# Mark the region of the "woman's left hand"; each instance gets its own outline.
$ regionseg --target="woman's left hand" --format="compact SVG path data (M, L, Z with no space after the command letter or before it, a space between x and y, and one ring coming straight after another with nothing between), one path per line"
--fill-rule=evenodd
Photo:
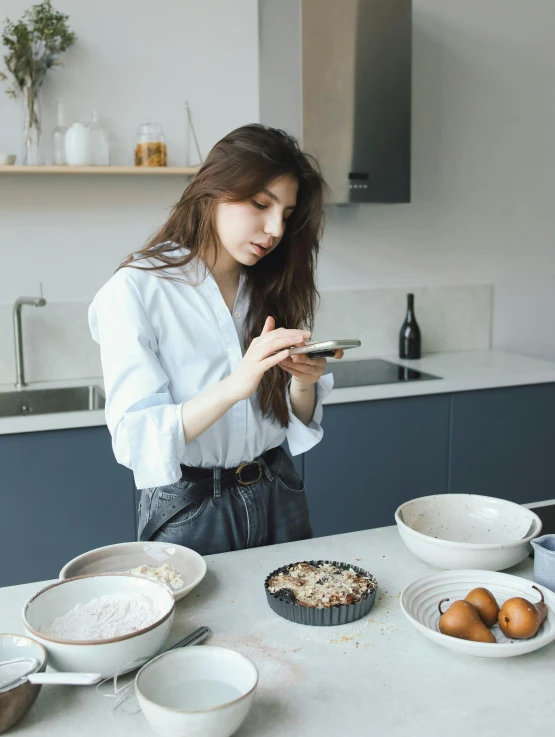
M324 373L326 365L326 358L311 358L305 354L296 354L277 364L294 377L295 383L308 385L317 383L320 378ZM334 359L339 359L343 358L344 350L336 350L334 354Z

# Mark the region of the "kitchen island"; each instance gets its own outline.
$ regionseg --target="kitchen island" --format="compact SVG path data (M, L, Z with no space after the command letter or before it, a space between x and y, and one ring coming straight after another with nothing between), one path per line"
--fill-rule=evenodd
M555 725L555 707L551 693L555 675L555 642L527 655L511 658L487 659L461 655L427 640L406 620L399 607L400 592L409 582L438 570L414 557L405 547L393 526L206 557L208 571L204 581L178 604L168 645L202 624L214 630L207 643L232 648L250 657L259 668L260 682L254 705L237 737L300 735L307 737L350 734L395 737L467 737L468 733L486 737L505 737L541 730L550 735ZM280 566L294 561L320 559L339 561L361 566L376 576L379 586L375 605L368 615L359 621L339 627L309 627L288 622L275 614L267 604L263 584L266 575ZM141 713L132 714L112 709L113 701L96 693L94 687L44 686L29 715L8 734L52 736L66 735L118 737L154 735ZM25 600L48 582L0 588L0 632L24 633L21 612ZM504 572L532 579L532 557ZM122 707L130 712L137 706L134 696Z

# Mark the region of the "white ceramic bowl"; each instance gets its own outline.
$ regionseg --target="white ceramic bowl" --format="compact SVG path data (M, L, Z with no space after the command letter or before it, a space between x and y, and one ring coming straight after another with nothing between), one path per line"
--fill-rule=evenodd
M401 593L400 606L407 619L424 635L440 645L465 654L483 657L509 657L532 652L555 640L555 594L545 587L539 587L543 593L548 610L548 615L533 638L522 640L512 640L506 637L497 625L490 629L496 638L497 643L486 643L464 640L439 633L439 615L438 604L442 599L449 598L451 602L464 598L473 588L485 587L492 593L501 607L506 600L512 597L523 597L534 603L540 602L540 594L532 587L535 582L507 574L483 570L460 570L458 571L444 571L423 577L411 583ZM449 610L446 602L443 606L443 611Z
M258 673L255 664L242 654L225 648L200 645L166 652L144 666L135 677L135 692L144 715L153 730L164 737L228 737L236 731L244 720L250 708L258 682Z
M529 509L518 504L501 499L469 494L444 494L418 498L402 504L395 513L395 519L401 538L410 551L426 562L444 569L484 569L496 571L515 565L528 556L531 551L530 541L540 534L542 524L540 518Z
M94 549L75 558L67 563L60 572L59 576L61 580L77 576L97 573L114 572L124 572L142 565L147 565L155 568L164 564L171 564L184 580L184 586L174 591L175 600L179 600L187 594L202 581L206 573L207 567L204 558L194 551L184 546L159 542L127 542Z
M156 656L168 637L175 611L175 601L169 588L162 584L148 579L127 574L99 574L73 578L57 582L44 588L27 601L23 609L23 619L26 631L47 649L49 665L59 671L93 672L101 673L103 677L111 677L125 664ZM40 633L39 628L49 624L58 617L66 613L79 603L86 603L100 596L126 592L148 596L163 613L153 624L126 635L108 639L80 641L54 638Z
M14 165L16 161L16 155L12 154L10 154L0 153L0 165Z

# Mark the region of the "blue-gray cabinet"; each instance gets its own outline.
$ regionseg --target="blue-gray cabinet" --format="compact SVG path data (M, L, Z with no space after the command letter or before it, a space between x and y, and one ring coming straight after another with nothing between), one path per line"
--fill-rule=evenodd
M321 536L393 524L395 510L399 504L411 498L445 492L448 472L449 394L330 405L324 409L324 436L321 442L304 455L304 477L314 535Z
M331 405L324 407L324 439L304 456L304 477L315 536L336 534L394 523L394 511L398 505L412 498L439 493L472 493L502 498L522 503L555 499L554 463L555 423L555 383L548 383L495 389Z
M135 509L132 473L115 462L108 429L104 427L85 428L16 434L0 436L0 551L3 563L0 573L0 586L57 578L61 567L72 558L94 548L114 543L136 540Z
M555 498L554 456L555 436L555 383L541 384L457 393L452 395L449 491L456 493L473 493L503 498L520 503L527 503Z
M522 503L555 498L553 447L555 439L555 383L330 405L324 408L324 439L310 451L293 459L305 482L315 536L322 536L393 524L396 506L411 498L438 493L473 493L501 497ZM0 553L5 562L0 573L0 586L56 578L62 566L73 557L96 547L136 539L138 496L131 471L115 462L107 427L84 428L8 435L0 435Z

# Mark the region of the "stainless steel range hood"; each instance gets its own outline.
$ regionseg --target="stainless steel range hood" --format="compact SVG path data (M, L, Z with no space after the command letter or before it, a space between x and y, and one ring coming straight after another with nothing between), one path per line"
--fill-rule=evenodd
M411 0L259 0L260 90L260 122L285 130L299 138L303 148L317 157L331 190L333 203L410 202L411 40Z

